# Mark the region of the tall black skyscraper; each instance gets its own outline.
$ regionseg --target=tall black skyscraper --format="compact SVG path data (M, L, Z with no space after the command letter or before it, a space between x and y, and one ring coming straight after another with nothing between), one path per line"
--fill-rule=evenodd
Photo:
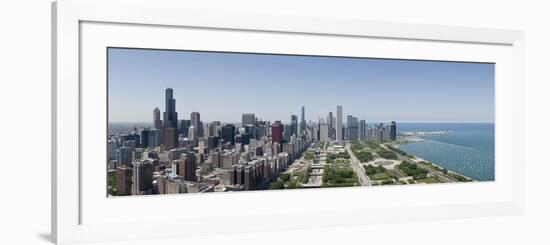
M179 129L180 133L187 137L189 132L189 128L191 125L191 120L184 119L180 121L180 125Z
M298 129L298 117L295 115L291 115L291 135L297 135Z
M392 140L396 140L396 122L394 121L392 121L390 125L390 139Z
M177 129L178 124L177 120L176 103L175 99L173 97L173 89L171 88L167 88L165 92L165 111L163 115L163 118L164 128L173 128Z
M221 134L222 136L220 137L224 140L224 144L228 142L230 142L233 146L235 143L235 126L232 124L227 124L223 126L222 125Z
M333 131L334 126L333 123L333 113L331 112L330 111L327 118L328 132L328 136L331 140L332 139L334 138Z

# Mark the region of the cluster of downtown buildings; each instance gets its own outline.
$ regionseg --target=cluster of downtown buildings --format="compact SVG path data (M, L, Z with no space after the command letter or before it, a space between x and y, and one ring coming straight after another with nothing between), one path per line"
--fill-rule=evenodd
M300 122L296 115L290 115L290 124L279 121L270 122L258 119L254 113L243 113L241 123L224 123L217 121L205 123L201 121L199 112L191 112L189 119L179 119L173 94L173 89L169 88L165 92L165 110L163 114L157 107L153 111L152 127L135 128L130 132L109 134L107 143L108 175L115 183L108 183L108 195L136 195L217 192L267 189L292 162L300 157L312 142L323 141L365 140L389 141L396 139L396 125L394 121L387 125L379 124L369 127L364 120L359 120L351 115L347 116L347 123L343 125L342 116L343 110L342 106L337 106L336 117L330 112L325 120L320 118L318 122L305 122L305 107L302 106Z

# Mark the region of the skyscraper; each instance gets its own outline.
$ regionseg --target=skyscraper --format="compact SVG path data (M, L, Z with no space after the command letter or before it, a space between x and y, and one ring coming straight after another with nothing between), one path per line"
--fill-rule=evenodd
M164 145L166 150L168 150L176 148L178 145L178 133L176 128L170 127L168 127L164 129Z
M221 137L224 141L224 144L228 142L230 142L232 146L233 145L235 144L235 126L232 124L227 124L223 126L222 125L221 135L222 133Z
M320 122L319 129L319 140L322 141L326 142L329 141L329 128L328 124L324 123L325 122Z
M304 132L306 128L305 111L305 106L302 106L301 109L301 119L300 126L299 135L302 135Z
M243 113L242 116L242 125L240 126L254 125L255 123L255 114L253 113Z
M365 120L360 120L359 123L359 140L366 140L367 130L367 125Z
M297 135L298 129L298 119L296 115L291 115L291 135Z
M157 106L153 111L153 125L155 129L161 129L162 127L162 121L160 117L160 110Z
M117 195L131 195L132 185L132 169L129 167L118 167L116 171L116 179L117 185L116 189Z
M177 129L177 121L176 102L174 98L173 97L173 89L171 88L167 88L165 92L165 111L163 117L164 128L173 128Z
M289 142L291 138L292 132L291 125L287 124L286 124L284 125L283 126L283 139L285 142Z
M390 125L390 140L396 140L396 122L394 121L392 121Z
M148 160L138 161L133 163L133 177L132 194L136 195L151 194L153 187L153 167L152 163Z
M191 112L190 118L191 120L191 125L195 127L196 131L198 136L202 136L203 131L202 128L202 124L200 118L200 113L198 112Z
M178 174L183 177L181 178L187 181L197 181L196 170L197 172L197 164L195 155L191 153L187 153L187 154L181 156L178 166Z
M116 152L117 154L117 160L118 166L127 166L131 164L133 159L132 154L133 150L129 147L123 146L124 147L120 147Z
M384 140L384 127L383 123L381 123L377 125L377 133L376 131L377 136L376 138L379 142L383 142Z
M280 123L276 123L271 126L271 128L272 142L276 142L280 144L283 142L283 137L282 132L283 134L283 128L281 124Z
M339 105L337 106L336 125L335 124L336 132L336 139L337 141L341 141L344 139L343 136L343 128L342 119L343 109L341 105Z
M347 139L350 140L357 140L359 137L359 128L358 121L357 117L353 117L352 115L348 115L347 118Z
M180 121L180 125L179 129L180 133L184 135L186 137L188 136L189 128L191 125L191 121L189 120L184 119Z
M328 134L329 138L331 138L331 140L334 136L332 135L333 127L334 127L333 122L333 113L331 112L330 111L327 118Z
M150 128L144 128L140 133L140 147L146 148L149 147L150 143L149 142L150 135L149 137L151 130L150 132Z
M148 147L151 148L153 148L159 145L160 145L161 140L160 136L161 134L161 130L159 129L151 129L149 133L149 138L148 143L149 143Z
M198 139L197 135L198 137L197 128L195 126L191 125L188 130L188 139L191 140L196 140Z

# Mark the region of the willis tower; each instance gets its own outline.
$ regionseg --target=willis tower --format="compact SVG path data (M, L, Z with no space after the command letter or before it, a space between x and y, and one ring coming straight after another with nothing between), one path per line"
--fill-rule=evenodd
M173 88L167 88L165 94L165 112L163 113L164 145L167 151L168 150L178 147L178 140L177 119L177 114L175 106L175 100L173 97Z
M174 98L173 97L173 89L171 88L167 88L165 92L165 111L163 115L164 128L177 128L177 115L175 102L176 102Z

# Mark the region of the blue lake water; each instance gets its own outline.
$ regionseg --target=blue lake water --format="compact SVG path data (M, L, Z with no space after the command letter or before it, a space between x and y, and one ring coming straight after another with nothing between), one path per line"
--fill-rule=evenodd
M495 177L494 174L494 123L398 123L398 132L425 131L448 131L448 133L443 135L423 136L421 142L412 142L400 145L400 149L408 153L412 154L450 170L479 181L493 181Z

